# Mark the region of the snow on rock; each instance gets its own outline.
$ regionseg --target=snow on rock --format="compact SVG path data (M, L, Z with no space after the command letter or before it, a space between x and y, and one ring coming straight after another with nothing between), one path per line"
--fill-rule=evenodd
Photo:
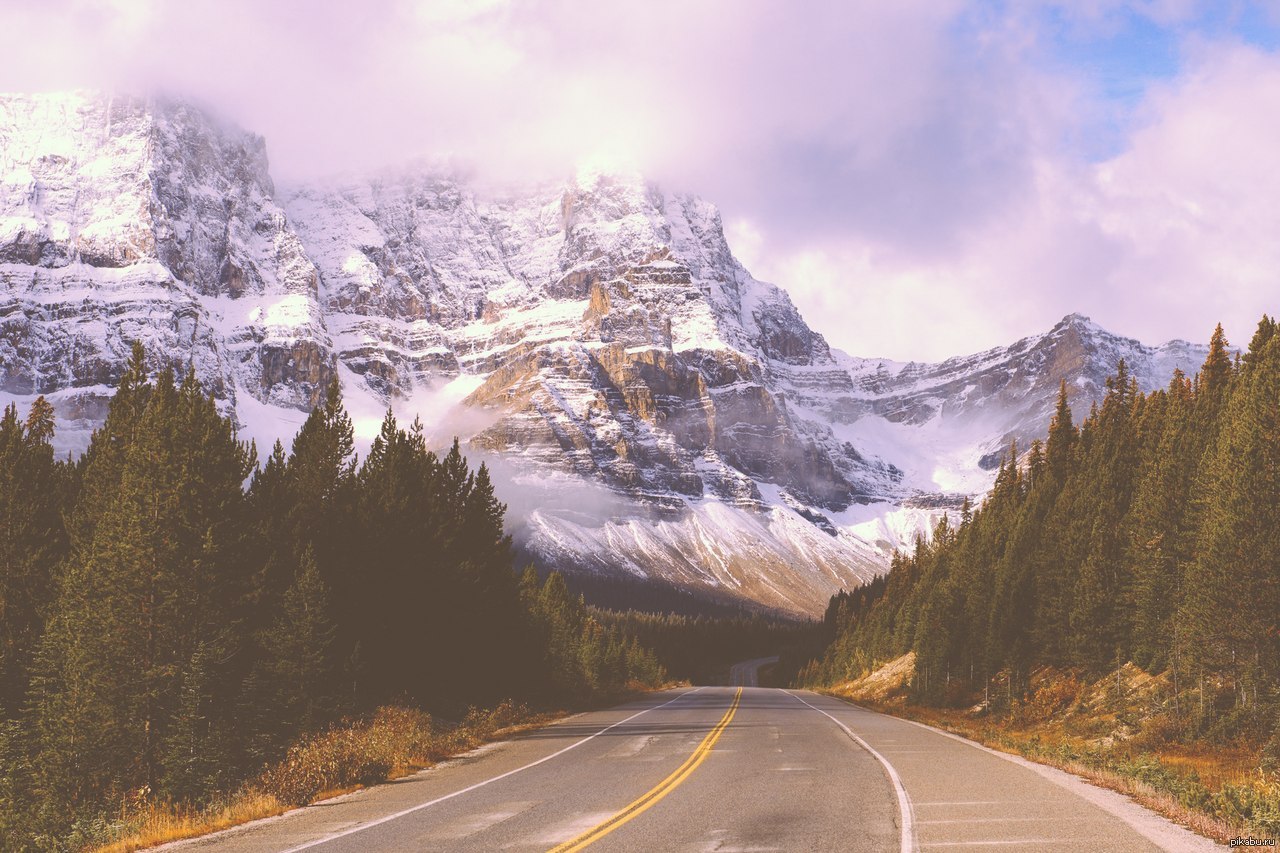
M194 370L264 453L277 437L287 444L332 377L338 376L361 444L371 441L388 406L407 422L418 416L437 442L461 434L471 449L509 470L510 517L519 542L549 564L576 571L660 578L711 594L815 614L832 592L867 579L968 496L982 495L1006 443L1043 434L1060 381L1068 382L1079 414L1100 396L1118 358L1125 358L1144 389L1164 385L1174 367L1193 372L1205 348L1177 341L1155 349L1109 333L1079 315L1012 345L931 365L856 358L832 350L805 323L784 290L754 279L731 254L716 207L696 197L666 193L638 176L587 170L562 183L484 192L444 168L413 167L369 177L277 189L270 178L264 141L181 102L76 94L0 97L0 401L27 406L37 393L50 396L60 416L59 448L80 450L97 422L135 339L144 342L154 364ZM594 496L587 505L556 500L556 491Z
M274 199L263 139L224 125L182 102L73 93L0 98L0 300L0 390L12 394L54 393L78 388L77 405L89 405L92 389L115 385L134 339L144 343L155 362L194 370L232 408L238 387L265 403L309 409L332 374L333 360L316 297L318 274Z

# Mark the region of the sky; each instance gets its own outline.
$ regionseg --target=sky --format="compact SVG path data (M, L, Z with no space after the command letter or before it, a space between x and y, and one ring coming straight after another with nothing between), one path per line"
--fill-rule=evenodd
M1174 338L1203 341L1220 321L1232 341L1246 344L1260 315L1280 311L1280 39L1280 3L1182 0L906 0L823 2L743 0L546 0L373 0L357 5L320 0L8 0L0 9L0 91L24 92L86 87L185 95L265 137L276 180L294 181L445 156L492 182L569 177L581 166L638 170L666 190L697 193L719 205L731 247L755 276L785 287L809 322L835 346L857 355L931 361L1011 342L1079 311L1110 330L1152 343Z

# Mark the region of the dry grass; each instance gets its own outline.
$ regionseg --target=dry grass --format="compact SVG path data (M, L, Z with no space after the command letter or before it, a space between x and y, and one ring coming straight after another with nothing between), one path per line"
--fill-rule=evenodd
M910 652L849 683L836 687L837 692L859 700L883 702L895 701L899 703L905 702L906 691L915 668L915 652Z
M1159 750L1160 760L1168 766L1188 774L1195 774L1204 784L1212 789L1217 789L1226 784L1243 784L1257 775L1258 761L1255 753L1239 747L1169 744Z
M1280 812L1280 781L1261 773L1258 748L1181 742L1182 729L1168 707L1172 691L1164 676L1154 676L1128 664L1097 681L1084 680L1079 672L1042 669L1032 674L1028 697L997 709L980 702L965 710L914 705L908 700L912 671L904 656L853 682L837 686L831 692L884 712L910 718L995 748L1070 772L1103 787L1123 793L1173 821L1217 842L1248 835L1274 835Z
M1233 837L1248 835L1244 828L1187 806L1176 796L1128 775L1100 769L1079 761L1043 761L1065 771L1081 777L1094 784L1126 795L1153 811L1207 838L1222 843Z
M912 709L906 716L1008 753L1022 756L1081 777L1094 784L1126 795L1148 808L1212 840L1223 842L1230 838L1249 834L1243 825L1224 820L1187 805L1175 794L1143 781L1132 774L1101 766L1087 759L1073 756L1087 755L1087 743L1077 738L1048 734L1042 729L1034 728L1030 730L1013 728L991 721L978 725L969 720L959 719L957 713L935 710L928 714L918 714ZM1221 779L1221 764L1206 754L1201 761L1201 768L1217 771L1213 776ZM1131 761L1121 763L1122 767L1133 765Z
M150 803L128 817L129 834L112 843L99 848L100 853L125 853L214 832L259 819L283 813L288 808L271 794L245 792L224 805L194 810L170 803Z
M421 711L398 707L381 708L370 718L344 724L303 740L291 747L282 761L270 767L225 800L201 807L161 801L145 801L134 804L114 830L115 839L97 849L102 853L124 853L213 832L281 813L293 808L419 771L444 759L469 751L484 742L547 724L559 714L534 714L525 707L508 702L488 711L473 710L457 725L442 724Z

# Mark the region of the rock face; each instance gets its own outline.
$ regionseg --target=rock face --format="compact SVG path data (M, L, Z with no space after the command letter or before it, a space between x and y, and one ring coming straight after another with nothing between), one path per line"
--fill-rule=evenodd
M410 174L342 187L301 189L286 196L286 210L323 275L325 319L334 336L336 356L376 394L402 397L463 374L486 377L468 403L491 410L496 420L472 439L478 448L522 456L593 479L657 505L675 508L705 493L758 505L759 497L750 484L721 470L724 465L748 477L760 475L816 502L848 505L867 466L837 448L835 460L788 409L770 366L836 365L823 339L808 329L783 291L755 280L731 257L716 209L695 198L665 195L637 178L585 174L566 187L537 188L497 199L481 199L453 180ZM703 463L716 469L710 479L699 470Z
M119 376L132 339L141 340L156 359L194 370L232 408L242 392L279 406L311 406L335 369L317 300L319 275L275 200L262 138L224 127L185 104L76 94L0 98L0 390L17 395L44 393L54 398L60 410L93 418Z
M517 538L532 555L571 571L655 578L715 597L814 613L831 592L882 571L889 552L962 498L988 488L992 459L1008 442L1042 433L1061 379L1073 387L1077 408L1087 408L1121 356L1147 388L1165 384L1174 366L1194 371L1205 349L1178 341L1154 349L1117 337L1073 314L1045 335L936 365L894 363L836 353L806 325L783 290L755 280L731 255L716 208L695 197L666 194L635 176L583 174L566 184L482 195L454 176L425 168L343 183L275 189L261 138L224 125L183 103L116 99L83 94L0 98L0 395L22 403L41 392L55 401L66 446L83 445L123 367L130 340L141 339L157 362L192 368L259 443L290 436L332 376L340 376L360 434L371 435L386 406L467 438L474 452L488 455L505 479Z
M866 413L875 417L861 422L871 435L862 435L862 445L874 446L877 426L893 425L889 428L920 427L921 435L965 451L967 461L955 459L938 467L933 483L939 490L982 491L973 487L949 486L950 481L982 484L981 471L994 471L1013 440L1025 451L1034 438L1044 438L1061 383L1066 382L1077 422L1105 395L1106 381L1122 358L1144 392L1167 385L1176 368L1192 375L1208 355L1206 346L1176 340L1154 347L1107 332L1082 314L1069 314L1045 334L1027 337L1011 345L934 364L894 363L871 359L845 359L858 390L853 400L842 400L828 412L838 423L851 423L850 435L856 440L861 433L857 425ZM929 487L917 479L922 490Z

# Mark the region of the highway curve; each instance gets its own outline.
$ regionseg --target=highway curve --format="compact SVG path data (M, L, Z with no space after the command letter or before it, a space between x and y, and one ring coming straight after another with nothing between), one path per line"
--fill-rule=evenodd
M1063 773L999 755L959 738L809 692L753 687L703 687L657 693L609 710L584 714L395 782L169 848L223 851L499 851L760 851L1049 850L1108 851L1211 850L1215 846L1114 794L1093 787ZM739 683L755 683L755 673L734 669Z

